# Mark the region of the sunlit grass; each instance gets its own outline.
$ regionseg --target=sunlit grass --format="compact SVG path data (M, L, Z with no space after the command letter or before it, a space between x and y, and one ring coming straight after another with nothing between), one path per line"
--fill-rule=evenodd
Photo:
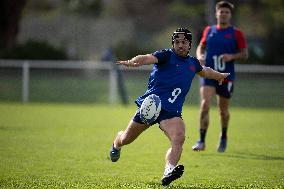
M136 109L136 106L108 106L92 104L88 105L56 104L9 104L1 103L0 111L0 188L121 188L162 188L160 181L164 167L164 156L169 144L167 139L157 126L152 127L144 133L132 144L123 148L121 159L116 163L112 163L108 157L109 149L116 132L125 128ZM211 122L207 138L207 150L199 153L191 151L191 147L198 138L198 107L193 106L184 108L183 117L187 125L186 138L183 154L180 163L185 165L185 172L182 178L173 183L170 188L194 189L209 188L284 188L284 147L283 132L284 110L260 109L231 108L232 115L229 132L229 143L227 152L222 154L216 153L216 146L218 142L220 128L218 114L214 107L211 112Z

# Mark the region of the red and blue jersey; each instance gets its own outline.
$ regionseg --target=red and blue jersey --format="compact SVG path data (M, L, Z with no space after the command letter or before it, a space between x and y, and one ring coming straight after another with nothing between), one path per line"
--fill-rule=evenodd
M140 96L135 102L139 107L141 105L145 98L151 94L155 94L159 96L161 100L162 105L162 109L163 109L169 112L174 112L181 113L183 104L186 96L189 91L193 79L196 73L200 72L203 69L199 62L195 57L189 56L184 58L179 56L171 49L167 49L163 50L157 51L152 54L158 59L158 62L154 64L152 71L149 77L148 88L144 95Z
M246 48L247 46L243 33L236 27L232 26L225 28L220 28L215 25L212 26L208 26L204 29L202 38L200 43L206 47L206 62L205 66L209 67L220 72L226 73L230 73L227 80L233 81L235 79L235 75L234 60L227 62L222 62L221 55L226 53L233 54L238 53L242 49Z

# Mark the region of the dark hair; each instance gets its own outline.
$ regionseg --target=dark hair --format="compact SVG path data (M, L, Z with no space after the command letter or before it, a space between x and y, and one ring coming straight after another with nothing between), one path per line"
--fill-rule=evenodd
M186 28L178 28L172 35L172 44L177 37L178 39L178 34L184 34L185 37L191 44L192 40L192 33Z
M231 12L233 11L234 7L235 6L231 3L227 1L221 1L217 3L216 6L216 10L220 8L229 8Z

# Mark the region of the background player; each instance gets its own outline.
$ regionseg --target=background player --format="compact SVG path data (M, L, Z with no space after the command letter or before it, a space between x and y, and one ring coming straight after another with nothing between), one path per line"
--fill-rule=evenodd
M166 163L164 174L162 180L162 185L168 185L174 180L182 176L184 169L184 165L178 165L182 152L182 148L185 138L185 124L182 118L182 109L185 98L190 88L193 79L196 73L203 77L215 79L221 84L228 75L228 73L220 73L210 68L202 67L197 59L189 55L189 51L191 47L192 35L190 31L185 28L179 28L172 35L172 48L154 52L153 54L139 55L129 60L123 61L117 61L117 63L129 67L136 67L148 64L155 64L149 78L148 88L144 95L140 96L135 102L140 107L144 99L151 94L155 94L159 96L161 100L162 108L160 114L155 123L152 124L158 123L160 128L170 140L171 146L166 153L165 159ZM123 131L118 132L110 151L110 157L113 162L116 162L120 157L121 147L131 143L144 131L150 126L143 123L140 117L139 107L134 116L130 121L126 129Z
M230 115L229 112L229 104L232 94L234 85L233 82L235 78L234 61L238 59L248 59L248 52L246 42L242 33L239 29L231 25L232 12L234 5L226 1L221 1L216 4L216 11L217 25L208 26L204 29L202 38L197 49L197 57L201 64L220 72L231 73L224 81L222 85L219 85L215 80L209 79L201 78L201 84L200 93L201 97L200 124L200 138L192 148L195 151L205 150L205 140L206 134L209 124L209 112L212 96L217 94L217 102L219 109L222 130L221 131L220 142L218 148L218 152L223 152L226 150L227 142L227 132Z

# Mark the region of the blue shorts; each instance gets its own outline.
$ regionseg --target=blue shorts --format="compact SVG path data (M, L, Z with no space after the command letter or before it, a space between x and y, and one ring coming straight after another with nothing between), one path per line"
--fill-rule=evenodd
M161 121L166 119L170 119L175 117L179 117L182 118L182 117L181 113L173 112L169 112L162 109L161 110L160 115L158 117L152 124L150 124L151 126L157 123L160 124ZM140 115L140 108L138 108L133 118L133 122L134 121L141 124L146 124L141 120Z
M208 79L200 78L201 87L202 86L211 86L215 88L216 90L216 94L225 98L231 98L233 93L234 85L233 81L226 81L221 84L223 85L219 85L218 81L212 79Z

